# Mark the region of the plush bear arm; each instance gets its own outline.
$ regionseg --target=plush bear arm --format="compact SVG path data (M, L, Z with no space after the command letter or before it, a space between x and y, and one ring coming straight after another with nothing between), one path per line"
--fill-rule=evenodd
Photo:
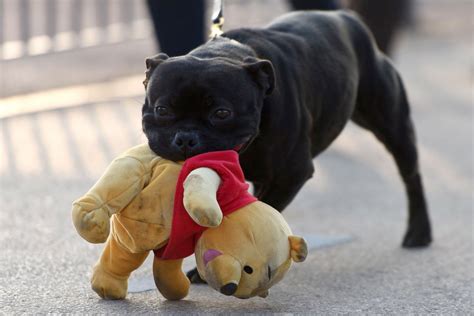
M197 224L207 227L215 227L221 224L223 215L216 198L216 193L219 187L221 181L219 175L214 171L212 169L203 167L192 171L185 180L183 185L184 189L183 204L188 213Z
M114 160L109 166L101 177L97 182L85 195L74 202L72 212L73 222L77 231L83 238L92 243L100 243L105 242L109 234L110 226L110 217L114 214L120 212L143 188L149 179L150 173L141 161L133 157L125 156Z

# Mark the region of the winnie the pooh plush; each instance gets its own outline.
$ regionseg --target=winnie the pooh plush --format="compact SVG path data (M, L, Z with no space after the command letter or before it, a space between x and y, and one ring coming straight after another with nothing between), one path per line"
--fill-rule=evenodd
M281 215L271 207L257 200L250 194L238 161L238 154L233 151L212 152L195 156L179 163L164 159L156 155L147 145L143 144L130 149L112 162L97 183L82 197L73 203L72 217L75 228L82 237L92 243L106 242L105 248L93 271L91 282L93 290L101 297L107 299L125 299L129 275L143 263L150 251L154 251L153 273L156 286L164 297L171 300L183 299L188 293L190 282L182 270L183 259L194 252L199 273L212 287L224 294L244 298L255 296L265 297L270 287L283 278L291 263L303 261L308 253L304 239L292 235L291 230Z

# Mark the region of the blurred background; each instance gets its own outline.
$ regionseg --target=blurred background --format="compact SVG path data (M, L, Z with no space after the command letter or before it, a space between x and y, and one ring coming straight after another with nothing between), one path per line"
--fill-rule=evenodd
M410 98L418 139L422 171L433 221L435 243L429 250L415 254L398 249L406 216L404 192L394 165L384 148L368 133L350 124L330 149L316 161L316 172L284 214L292 227L303 234L316 232L330 236L348 236L353 242L335 249L312 254L307 265L294 272L290 278L300 279L306 292L300 299L307 310L350 312L355 310L385 312L469 313L473 282L472 270L473 196L473 0L429 0L393 1L348 0L339 2L340 6L356 8L376 33L379 43L393 59L403 78ZM27 311L33 306L39 311L72 311L82 300L57 300L66 293L92 298L85 276L100 251L100 247L88 245L76 235L70 221L70 203L88 189L114 157L127 148L145 141L141 131L141 106L144 95L144 58L160 51L154 29L166 31L152 21L146 0L0 0L0 250L0 312ZM224 30L245 26L264 26L274 18L292 9L298 1L270 0L226 0ZM267 311L299 311L282 290L294 291L293 283L287 281L270 300L253 302L245 306L250 311L260 307ZM213 1L203 1L202 25L197 27L207 33ZM178 24L188 23L179 16L162 14L160 21L174 20ZM115 305L125 310L135 310L135 305ZM45 291L32 294L31 283ZM237 308L234 301L224 301L228 309ZM393 3L403 4L403 11L390 7ZM310 283L308 275L313 276L317 283ZM391 42L379 42L388 36ZM206 303L206 298L193 296Z
M23 175L55 174L64 175L96 175L91 164L101 171L103 164L123 148L141 141L139 106L143 98L142 83L145 57L155 54L159 49L146 1L109 0L0 0L0 116L3 136L0 145L3 150L0 174ZM472 48L472 1L427 0L397 1L346 0L338 3L342 7L357 8L375 32L379 45L394 59L407 81L408 90L413 98L423 90L415 86L422 84L418 79L430 80L432 91L446 91L443 107L451 106L453 102L462 98L469 104ZM246 26L264 26L273 18L288 11L293 7L303 7L311 1L258 0L227 0L225 10L225 29ZM192 1L193 6L206 11L195 14L184 13L178 16L166 16L166 12L157 16L174 27L193 22L198 25L186 33L202 34L202 41L208 31L213 1ZM96 142L85 148L96 148L101 154L92 162L73 154L74 138L80 136L82 143L87 137ZM170 46L190 42L189 35L179 31L175 41L162 43ZM432 102L414 100L414 107L433 106ZM113 137L118 131L114 124L122 126L123 137ZM177 35L163 24L163 35ZM35 157L34 162L23 163L21 157ZM69 132L54 133L52 129L74 129ZM317 0L323 6L334 1ZM112 113L108 107L114 107L114 113L105 118L105 113ZM165 5L163 11L175 12ZM18 144L29 141L27 146ZM57 108L58 112L47 112ZM414 82L408 81L415 76ZM112 144L118 138L118 144Z

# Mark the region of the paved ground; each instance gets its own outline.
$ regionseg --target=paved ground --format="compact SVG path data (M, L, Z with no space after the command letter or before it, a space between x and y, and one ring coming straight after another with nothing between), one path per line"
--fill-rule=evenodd
M435 243L427 250L404 250L399 247L406 219L405 198L394 164L381 145L368 133L350 124L331 148L316 161L316 173L284 214L294 230L309 236L351 236L350 242L324 248L313 248L306 262L293 267L284 281L273 288L266 299L257 298L245 301L225 297L204 286L193 286L187 300L167 303L156 291L139 291L149 287L150 269L149 261L136 273L133 280L135 291L123 302L109 302L98 299L89 287L90 269L103 247L89 244L76 235L70 219L70 203L92 184L110 159L126 148L143 140L140 130L140 97L12 117L0 120L0 187L0 313L134 313L262 313L355 314L427 314L472 315L473 273L473 188L472 43L469 22L469 3L460 1L450 12L445 4L441 10L425 12L425 20L416 33L404 34L395 58L409 91L418 135L422 169L433 222ZM452 14L443 19L446 11Z

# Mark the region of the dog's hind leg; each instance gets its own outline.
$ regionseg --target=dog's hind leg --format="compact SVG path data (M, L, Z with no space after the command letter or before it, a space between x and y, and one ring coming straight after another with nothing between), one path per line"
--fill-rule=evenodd
M414 127L410 117L410 111L408 102L402 82L396 71L386 58L381 56L376 67L375 76L365 82L361 82L356 108L352 118L355 123L373 132L393 156L405 186L408 199L408 227L402 245L407 248L428 246L431 241L431 229L421 176L419 168Z

